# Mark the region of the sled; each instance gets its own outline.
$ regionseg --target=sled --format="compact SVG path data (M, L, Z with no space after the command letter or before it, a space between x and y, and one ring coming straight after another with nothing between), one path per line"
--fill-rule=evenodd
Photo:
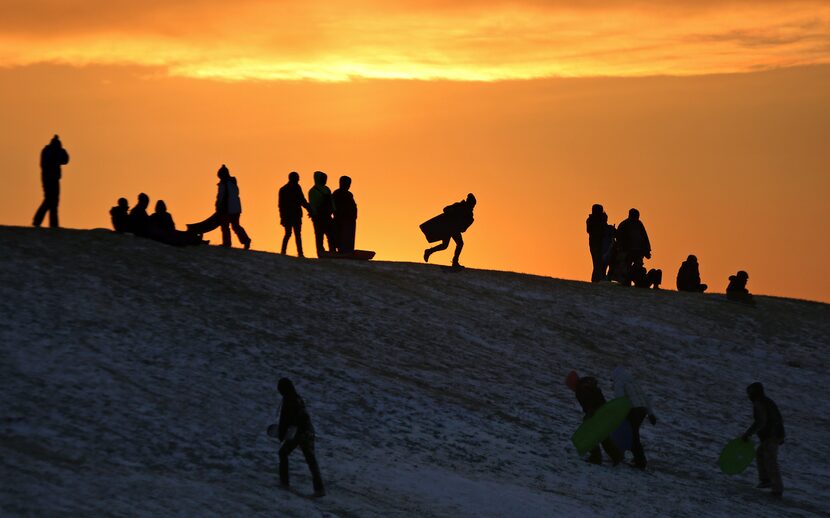
M356 250L352 252L323 252L318 258L333 259L365 260L371 260L376 255L376 251L360 250Z
M633 446L633 433L630 421L628 419L624 419L622 423L612 432L611 437L618 449L622 452L631 451Z
M582 424L572 436L571 440L580 455L583 455L590 451L614 432L626 418L631 407L630 402L627 397L622 397L611 400L598 409L596 413Z
M755 458L755 446L751 440L745 441L739 437L729 442L722 451L718 463L722 472L730 475L739 474L746 470Z
M424 234L428 242L432 243L433 242L442 241L449 238L454 232L454 223L450 217L445 213L434 217L421 224L419 227Z

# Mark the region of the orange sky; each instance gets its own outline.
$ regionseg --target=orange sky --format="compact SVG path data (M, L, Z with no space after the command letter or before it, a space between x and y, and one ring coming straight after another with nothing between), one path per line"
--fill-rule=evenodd
M0 224L29 224L40 197L38 152L57 131L72 156L62 184L61 218L66 227L108 226L107 211L117 197L147 192L153 201L163 197L180 227L209 214L215 192L215 170L225 162L240 182L244 221L257 249L275 250L281 230L277 225L276 192L290 170L299 170L306 191L315 169L351 176L360 211L357 246L378 250L378 259L419 260L425 244L417 225L472 190L479 199L474 226L468 231L462 263L585 280L591 272L584 221L592 203L603 202L612 222L618 223L632 206L639 207L655 251L650 266L663 268L666 287L673 287L676 269L689 252L699 255L704 282L721 292L730 273L746 268L754 292L830 301L830 280L822 274L829 246L820 233L830 220L830 148L830 6L825 2L566 2L431 1L335 3L243 2L231 9L217 0L191 0L171 2L5 2L0 24L0 175ZM304 238L308 252L313 250L310 221L306 220ZM447 264L450 251L434 258Z

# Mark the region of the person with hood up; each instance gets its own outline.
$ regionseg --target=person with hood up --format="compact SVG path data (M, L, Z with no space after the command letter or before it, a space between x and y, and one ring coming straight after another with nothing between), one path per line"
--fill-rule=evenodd
M129 213L128 200L122 197L118 199L117 205L111 208L110 212L113 228L117 232L121 233L129 231Z
M607 269L608 265L605 259L605 250L606 238L608 230L608 217L601 204L593 204L591 213L586 220L586 229L589 236L589 248L592 259L593 269L591 279L592 282L599 282L607 279Z
M317 253L318 258L323 256L326 252L323 245L324 236L328 242L329 252L335 251L336 249L332 232L332 216L334 208L331 191L327 185L327 174L321 171L316 171L313 176L314 180L314 186L309 190L308 197L310 217L313 223Z
M783 486L778 461L778 449L785 439L785 431L782 417L775 402L765 395L764 388L761 382L754 382L747 387L747 394L753 406L753 423L741 437L746 442L755 433L761 442L756 450L756 457L759 479L758 488L770 488L773 496L781 498L783 491Z
M689 255L686 261L681 264L676 278L677 290L689 292L705 292L708 286L701 283L698 261L695 255Z
M632 430L632 452L634 456L634 466L642 470L646 469L647 463L640 436L640 427L647 416L652 425L656 425L657 420L648 399L637 383L623 367L617 366L613 372L613 376L615 391L615 397L627 397L632 405L628 417Z
M129 231L135 235L141 237L149 237L149 217L146 211L149 205L149 197L144 193L140 193L138 196L136 205L130 210L129 217Z
M297 172L293 171L288 175L288 183L279 189L278 198L278 206L280 217L280 224L284 227L285 231L281 248L281 254L285 256L288 243L293 232L295 239L298 257L304 257L302 243L301 231L302 221L302 209L310 210L308 203L299 184L300 177Z
M751 304L754 303L753 298L746 287L749 277L746 271L741 270L734 275L730 276L728 285L726 289L727 299Z
M356 221L358 213L356 203L354 199L353 193L349 191L352 182L351 178L347 176L341 176L339 180L339 188L332 193L332 200L334 209L333 216L333 230L335 238L335 244L338 252L347 253L354 252L356 228Z
M635 208L630 209L628 218L622 221L618 227L616 232L617 244L624 258L624 276L628 278L627 284L630 284L632 272L639 272L642 266L644 258L651 258L651 248L649 238L645 228L643 224L640 220L640 212Z
M282 442L279 452L279 472L281 485L285 488L290 487L289 470L289 456L292 451L299 446L307 463L313 479L314 496L320 497L325 495L325 492L319 468L314 451L315 433L303 399L298 395L294 386L289 378L281 378L278 383L278 390L282 397L277 434L277 438Z
M224 163L216 173L219 179L216 203L216 213L218 214L221 227L222 237L222 246L227 247L231 247L230 227L232 228L240 242L246 250L250 248L251 240L245 230L240 224L240 219L242 210L239 190L236 178L231 176L228 169Z
M452 261L452 268L462 269L464 268L459 262L460 254L464 245L462 234L473 224L474 220L473 211L477 203L475 196L470 192L465 199L445 207L442 212L448 219L449 234L439 244L424 251L424 261L428 262L431 255L436 252L447 249L451 238L456 245Z
M566 384L574 393L584 412L583 422L592 417L598 409L607 403L595 377L580 377L576 371L571 371L566 378ZM623 459L623 454L619 450L610 435L601 444L606 453L611 459L614 466L620 463ZM590 453L588 462L599 465L602 463L602 455L598 444Z
M47 211L50 216L50 227L55 228L59 227L58 209L60 192L61 167L69 163L69 155L63 147L58 135L54 135L49 144L44 147L40 156L41 177L44 196L44 200L35 213L33 220L33 226L40 227Z

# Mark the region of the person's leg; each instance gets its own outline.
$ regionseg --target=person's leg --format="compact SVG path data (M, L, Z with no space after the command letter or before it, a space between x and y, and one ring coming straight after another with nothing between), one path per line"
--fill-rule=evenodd
M705 292L708 287L708 285L706 284L700 284L698 288L698 291L702 293Z
M628 418L632 427L632 451L634 458L634 465L641 469L646 469L647 461L641 441L640 436L640 428L647 413L645 408L638 407L630 410Z
M601 451L599 445L591 450L588 462L594 464L600 465L602 462L602 456Z
M779 494L783 493L783 487L780 470L778 462L778 443L776 439L768 439L762 443L764 450L765 464L767 475L771 484L771 492L774 494Z
M602 442L602 447L606 453L612 461L615 466L621 462L624 458L624 454L616 445L611 437L609 437Z
M50 185L47 196L49 200L50 228L59 228L58 210L60 190L59 182L56 182L52 185Z
M281 252L282 255L285 255L287 250L287 245L292 234L292 226L287 224L284 228L284 237L282 241Z
M243 245L245 249L249 248L251 242L250 238L243 227L241 226L240 221L241 214L235 214L231 216L231 225L235 234L239 240Z
M450 240L450 238L445 238L442 242L435 246L431 248L426 249L424 253L424 259L427 263L429 258L435 252L444 250L448 248Z
M758 473L759 485L765 487L765 485L770 483L766 465L766 457L764 453L763 445L763 441L756 447L756 461Z
M323 222L319 220L312 219L315 237L315 241L317 253L317 258L321 257L324 253L323 243L324 235Z
M296 437L286 440L279 449L279 470L280 482L282 486L287 487L290 485L289 467L289 462L288 458L290 454L298 445L298 441Z
M325 233L329 251L333 252L338 250L337 236L334 235L334 227L333 222L330 218L325 221L324 230Z
M301 231L301 221L297 221L294 225L294 231L297 254L298 257L304 257L302 244Z
M42 202L36 212L33 219L33 226L40 227L47 211L49 208L49 201L44 192L44 198Z
M591 282L598 282L604 279L605 275L603 271L603 267L602 252L601 248L595 247L590 247L590 251L592 260L593 268L591 278Z
M452 238L455 242L456 246L452 263L453 266L459 266L459 258L464 245L463 240L461 233L458 233L452 236Z
M314 446L314 437L312 435L301 441L300 446L304 455L313 479L313 488L316 493L321 493L324 491L324 487L318 463L315 455Z

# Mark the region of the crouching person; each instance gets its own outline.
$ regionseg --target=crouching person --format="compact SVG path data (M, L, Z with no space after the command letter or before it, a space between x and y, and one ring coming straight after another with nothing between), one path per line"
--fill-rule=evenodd
M632 405L627 418L631 425L633 435L632 450L634 457L634 466L642 470L646 470L647 462L640 436L640 428L647 417L652 425L656 425L657 421L648 399L638 384L624 368L619 366L614 369L612 376L614 380L615 392L615 397L627 397Z
M298 395L292 382L287 378L281 378L278 383L278 390L283 399L280 411L278 429L278 439L282 442L279 452L279 472L281 485L285 488L290 487L289 480L289 456L292 451L299 446L309 467L313 479L314 497L324 497L325 492L319 468L314 451L315 433L303 399Z
M742 437L747 442L752 434L757 433L760 443L756 451L756 457L759 479L758 488L770 488L772 496L781 497L783 493L783 486L778 461L778 448L785 440L785 432L782 417L776 404L765 395L763 386L759 381L747 386L747 394L753 405L753 412L754 422Z

